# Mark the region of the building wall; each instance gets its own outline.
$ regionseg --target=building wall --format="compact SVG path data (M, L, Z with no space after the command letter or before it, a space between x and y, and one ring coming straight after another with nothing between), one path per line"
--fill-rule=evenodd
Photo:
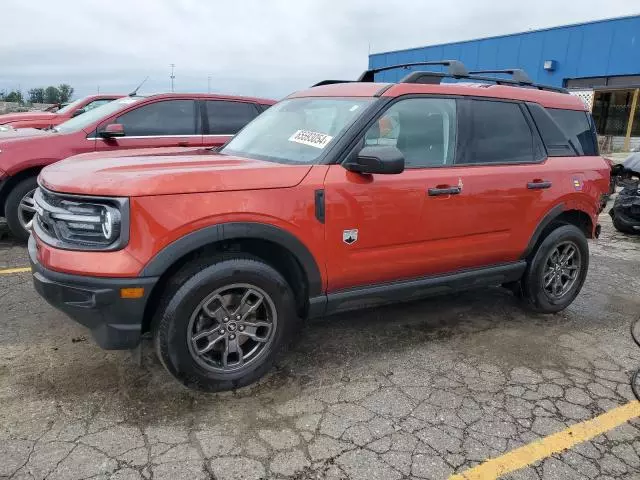
M523 68L535 82L562 87L565 79L587 77L640 74L640 15L633 16L481 39L374 54L369 56L369 68L422 61L450 59L460 60L471 70ZM376 75L376 81L397 81L408 73L405 69L382 72ZM545 71L542 64L547 60L557 61L556 71L551 72ZM428 67L436 71L441 71L440 67Z

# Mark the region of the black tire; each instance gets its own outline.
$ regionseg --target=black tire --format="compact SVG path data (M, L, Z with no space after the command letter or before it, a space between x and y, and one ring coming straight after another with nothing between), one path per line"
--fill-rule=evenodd
M615 229L622 233L631 234L640 234L640 230L635 229L630 225L622 220L618 215L612 214L612 222Z
M16 184L7 196L5 203L5 215L8 227L14 237L21 241L27 241L31 233L23 227L19 218L19 205L25 195L36 188L37 188L37 177L28 177Z
M522 279L522 289L523 297L529 308L536 312L543 313L555 313L564 309L572 303L582 288L588 271L589 257L589 252L587 240L583 232L574 225L562 225L549 232L539 244L528 264L526 271ZM580 266L573 282L564 294L557 298L545 290L543 278L549 257L557 247L571 243L576 247L580 257Z
M186 386L193 389L212 392L236 389L253 383L270 370L279 352L284 351L292 338L294 330L300 323L296 312L294 295L290 286L279 272L262 261L249 256L237 255L226 255L205 259L198 259L187 265L174 276L155 315L152 331L157 355L169 373ZM266 294L275 311L277 322L269 334L270 341L251 362L240 369L232 372L213 371L205 366L203 359L197 360L191 340L192 317L205 299L217 290L240 284L252 286ZM228 338L231 331L230 322L226 334ZM237 342L242 334L238 333ZM222 343L228 345L227 339Z

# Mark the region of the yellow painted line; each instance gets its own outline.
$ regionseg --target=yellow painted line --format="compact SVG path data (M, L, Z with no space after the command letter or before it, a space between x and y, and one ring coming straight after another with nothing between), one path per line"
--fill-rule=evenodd
M18 273L31 272L31 268L29 267L21 267L17 268L13 268L5 269L0 270L0 275L5 275Z
M635 401L606 412L598 417L570 426L566 429L511 451L501 456L484 462L459 474L451 476L448 480L484 480L495 479L570 448L580 443L587 441L615 428L636 417L640 417L640 402Z

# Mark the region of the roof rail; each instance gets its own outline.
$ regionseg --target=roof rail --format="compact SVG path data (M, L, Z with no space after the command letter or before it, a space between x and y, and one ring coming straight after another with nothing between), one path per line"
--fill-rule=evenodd
M452 77L463 77L468 75L469 73L462 62L455 60L443 60L441 61L433 61L417 62L387 66L367 70L358 78L357 82L374 82L374 74L384 71L400 68L406 69L415 66L424 66L422 65L434 66L439 65L448 67L448 75Z
M469 72L470 75L481 74L504 74L511 75L513 80L519 83L528 84L533 84L533 82L525 71L521 69L500 69L496 70L478 70Z
M533 88L563 93L568 93L568 89L534 83L524 70L520 69L488 70L482 70L468 71L462 62L455 60L444 60L440 61L430 61L399 64L366 70L355 82L374 82L375 73L396 69L405 69L416 66L429 65L436 65L447 66L448 73L427 71L413 71L401 79L398 83L440 84L444 78L463 79L475 81L494 83L498 85L507 85ZM354 80L323 80L312 87L340 83L350 83ZM509 75L513 78L504 78L485 76L483 74L502 74Z
M311 88L319 86L326 85L344 83L351 83L356 82L353 80L323 80L311 86Z

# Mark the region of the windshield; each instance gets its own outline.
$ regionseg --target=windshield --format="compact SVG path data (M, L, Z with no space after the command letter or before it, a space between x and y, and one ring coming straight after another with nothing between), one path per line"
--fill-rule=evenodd
M53 130L57 132L66 133L75 132L86 128L95 122L104 118L144 98L145 97L124 97L105 104L90 110L84 113L58 125Z
M75 101L71 103L70 103L56 111L56 113L61 114L63 114L76 109L76 108L83 100L84 99L79 99Z
M283 163L314 163L328 146L350 126L375 99L371 98L296 98L283 101L271 107L249 124L222 149L220 153Z

